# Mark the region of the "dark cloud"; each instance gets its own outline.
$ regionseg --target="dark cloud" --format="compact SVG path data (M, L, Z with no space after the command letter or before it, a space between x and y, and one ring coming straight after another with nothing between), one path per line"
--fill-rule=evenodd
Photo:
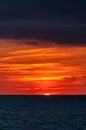
M56 41L60 43L70 43L74 45L75 44L85 44L86 46L86 9L85 7L86 3L82 1L82 2L77 1L79 0L73 1L67 1L61 0L57 1L57 0L52 1L46 0L48 1L32 0L1 0L0 3L0 37L3 38L13 38L30 37L34 38L33 37L44 40Z
M65 81L69 81L73 82L77 81L77 78L75 77L67 77L63 78Z

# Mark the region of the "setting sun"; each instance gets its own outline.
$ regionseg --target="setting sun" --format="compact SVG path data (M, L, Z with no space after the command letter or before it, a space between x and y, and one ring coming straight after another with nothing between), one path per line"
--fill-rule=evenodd
M52 94L46 93L45 92L44 96L50 96Z

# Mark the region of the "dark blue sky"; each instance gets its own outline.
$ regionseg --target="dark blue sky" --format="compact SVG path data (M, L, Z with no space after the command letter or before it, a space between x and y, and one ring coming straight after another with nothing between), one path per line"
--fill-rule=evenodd
M55 41L59 42L60 43L64 43L71 44L69 43L76 44L81 44L81 45L86 43L86 2L82 0L83 1L77 1L79 0L74 1L58 0L45 0L47 1L41 0L0 0L0 37L3 38L15 38L28 37L32 37L44 40Z

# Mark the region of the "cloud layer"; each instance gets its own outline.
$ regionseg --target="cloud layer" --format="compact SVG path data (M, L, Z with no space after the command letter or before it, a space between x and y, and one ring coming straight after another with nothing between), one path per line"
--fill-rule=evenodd
M86 45L86 12L85 3L77 1L73 2L74 1L66 1L64 2L63 0L59 1L52 1L54 2L48 1L41 1L41 2L38 0L37 1L33 0L17 0L2 0L4 1L0 1L0 37L3 38L19 38L23 37L30 38L35 38L43 40L56 41L60 43L75 44L82 44Z
M40 46L44 43L41 44L42 41L33 40L29 39L29 43L34 42L38 43L37 45L33 44L29 45L20 43L26 41L20 40L0 40L0 93L3 94L41 94L48 93L48 92L52 94L85 94L86 92L86 47L79 47L81 46L76 47L64 46L60 46L55 43L46 42L47 46Z

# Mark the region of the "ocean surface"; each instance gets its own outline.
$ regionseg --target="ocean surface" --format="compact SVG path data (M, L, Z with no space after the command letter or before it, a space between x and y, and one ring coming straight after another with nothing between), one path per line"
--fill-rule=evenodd
M86 96L0 96L0 130L86 130Z

